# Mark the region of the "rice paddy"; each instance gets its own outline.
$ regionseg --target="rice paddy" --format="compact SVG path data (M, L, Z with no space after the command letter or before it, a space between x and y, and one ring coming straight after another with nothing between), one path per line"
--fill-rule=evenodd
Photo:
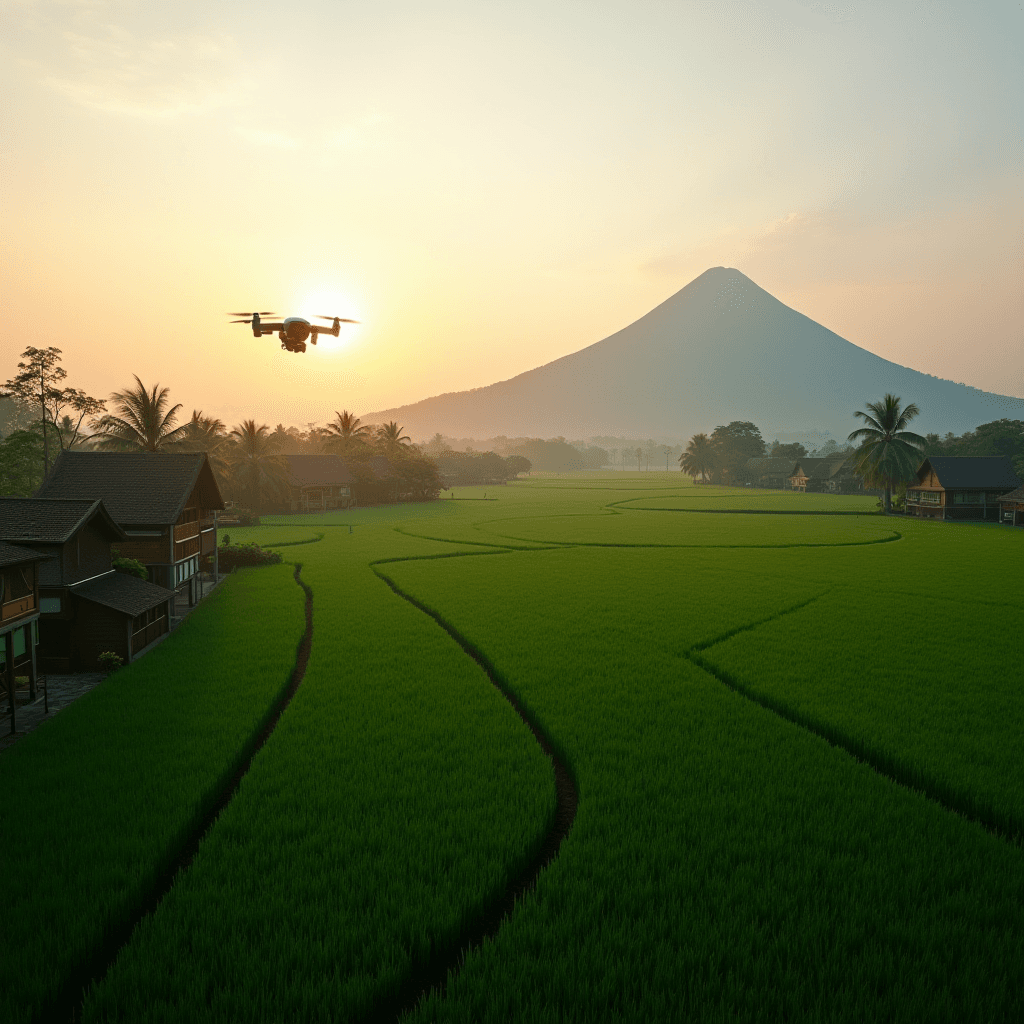
M306 674L295 696L191 863L83 997L82 1021L375 1020L428 961L448 958L447 981L401 1002L403 1021L1009 1021L1024 1018L1024 777L1024 695L1017 650L1024 622L1022 531L878 517L872 499L688 487L677 473L534 478L499 487L467 488L431 504L267 519L261 527L230 530L234 542L254 540L299 563L313 595L313 641ZM178 747L95 727L141 693L159 709L193 700L191 687L153 655L208 657L209 635L178 635L0 757L5 882L22 902L5 950L30 950L5 966L3 1020L30 1020L104 930L87 916L114 892L123 915L144 886L112 881L108 857L140 877L172 849L199 801L232 762L287 672L301 631L301 594L283 565L233 576L210 623L245 644L225 697L214 723L189 724ZM494 682L512 696L571 771L579 802L568 837L488 942L465 947L465 938L547 841L556 811L552 764ZM114 824L152 801L154 820L145 850ZM33 867L34 852L82 832L76 854ZM256 585L260 602L289 626L246 628ZM267 683L243 714L232 694L255 673ZM32 786L33 771L54 761L73 779ZM69 767L84 744L100 768L74 773ZM62 955L50 933L75 935L74 955ZM76 892L85 875L94 895Z

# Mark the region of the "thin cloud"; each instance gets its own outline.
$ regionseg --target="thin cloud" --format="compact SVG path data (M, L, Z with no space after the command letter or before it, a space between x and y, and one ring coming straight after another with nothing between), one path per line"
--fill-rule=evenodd
M300 144L298 140L282 133L268 130L235 126L235 131L245 140L255 145L284 150L296 150Z

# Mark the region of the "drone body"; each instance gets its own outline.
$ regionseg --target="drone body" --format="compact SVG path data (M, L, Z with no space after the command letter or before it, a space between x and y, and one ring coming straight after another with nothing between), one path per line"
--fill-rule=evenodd
M260 316L274 316L272 312L263 311L250 314L231 313L227 315L247 317L232 323L247 323L251 325L253 335L258 338L265 335L277 334L282 348L290 352L301 353L305 352L307 338L315 346L319 334L328 334L338 338L341 323L359 323L354 320L343 318L318 315L320 319L333 320L331 328L311 324L307 319L300 317L288 317L279 322L266 322L261 320Z

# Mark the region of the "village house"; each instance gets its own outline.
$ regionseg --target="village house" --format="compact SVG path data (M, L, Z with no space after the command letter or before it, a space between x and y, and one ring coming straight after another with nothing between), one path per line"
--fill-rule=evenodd
M923 518L936 518L948 520L975 520L995 522L999 520L1001 498L1006 495L1009 488L1018 487L1021 483L1009 459L1004 456L973 456L967 457L935 456L925 459L907 490L906 501L907 514Z
M289 454L285 456L288 464L289 499L291 511L299 512L320 512L348 508L353 504L352 489L355 479L341 457L327 453L315 454Z
M198 584L201 558L216 551L217 537L216 513L225 507L206 453L135 453L62 451L35 496L40 498L101 500L111 519L123 530L127 538L117 545L121 556L136 559L145 565L152 583L187 594L189 605L194 604L200 593Z
M36 646L38 638L39 602L38 565L46 557L33 550L0 540L0 667L2 671L0 679L10 707L12 733L16 731L16 709L15 680L18 675L28 676L30 701L35 699L37 675Z
M795 460L791 458L765 457L757 457L749 460L746 465L747 472L753 486L763 488L785 490L796 466Z
M1024 527L1024 485L998 498L1001 511L1001 522L1007 525Z
M844 455L837 457L804 457L797 461L788 479L791 489L796 491L820 493L835 489L843 478L839 475L835 486L829 487L834 474L838 474L849 456Z
M0 537L30 551L43 561L38 562L38 660L43 671L62 673L98 668L100 654L113 651L127 664L168 631L175 594L171 590L112 569L112 545L123 545L127 536L107 512L102 501L85 499L48 499L0 497Z

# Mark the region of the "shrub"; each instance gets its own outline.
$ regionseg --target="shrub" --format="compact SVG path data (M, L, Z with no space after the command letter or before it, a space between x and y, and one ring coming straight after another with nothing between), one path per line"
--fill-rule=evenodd
M97 660L101 670L108 675L121 667L124 663L122 657L116 653L111 651L101 652Z
M144 565L138 560L126 557L115 557L111 563L111 567L118 572L134 576L143 580L148 580L148 571Z
M257 544L253 542L236 545L224 545L219 550L219 570L223 573L229 572L238 567L250 567L277 564L281 562L281 555L277 552L263 549Z

